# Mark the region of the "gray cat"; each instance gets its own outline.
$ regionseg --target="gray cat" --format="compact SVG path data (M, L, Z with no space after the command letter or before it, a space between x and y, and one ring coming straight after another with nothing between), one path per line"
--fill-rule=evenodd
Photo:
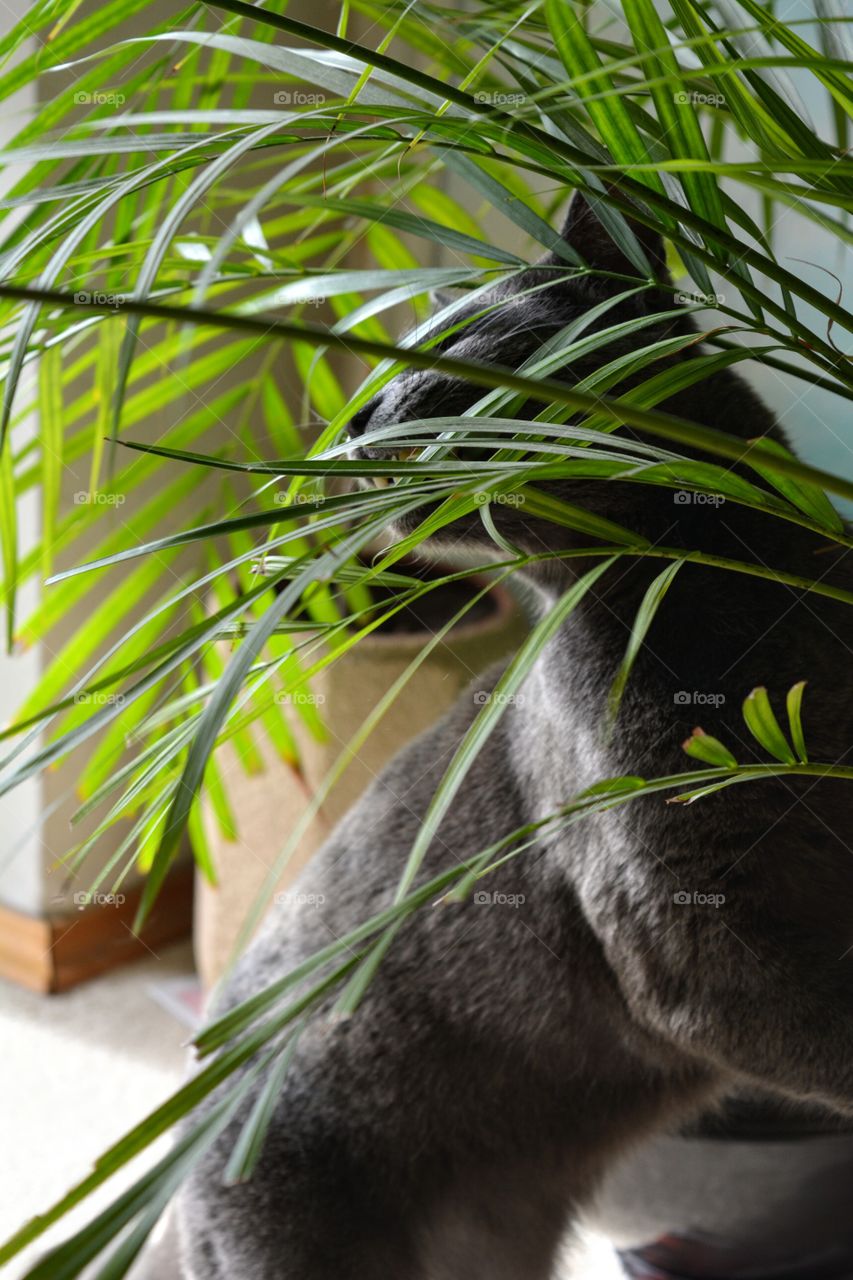
M839 782L790 779L737 786L687 807L649 797L552 835L483 880L469 900L421 908L400 932L354 1017L315 1017L299 1039L259 1164L250 1182L224 1186L223 1168L250 1105L203 1159L181 1199L186 1273L195 1280L540 1280L554 1276L558 1248L614 1159L650 1133L682 1124L738 1088L757 1088L853 1116L853 867L848 846L852 791ZM624 773L657 776L686 768L680 742L697 722L751 760L739 706L751 687L768 682L776 704L793 682L808 677L804 719L813 759L837 762L849 750L853 720L848 616L843 605L755 578L691 564L682 566L650 630L609 745L601 731L607 698L638 602L662 563L624 560L611 567L547 647L484 747L428 851L420 880L452 866L526 823L550 815L588 785ZM460 740L501 673L492 670L442 720L397 756L337 829L296 885L291 905L276 908L226 986L221 1009L258 991L389 903L431 798ZM742 507L677 501L671 491L634 484L577 480L554 483L554 492L666 546L695 548L852 586L844 558L805 530ZM578 279L551 255L506 288L506 305L444 342L451 355L516 367L556 330L637 276L584 202L574 199L562 234L599 274ZM465 411L482 392L436 372L406 372L391 382L352 422L353 436L387 423ZM766 408L740 379L725 370L669 400L663 409L745 438L781 434ZM590 540L506 505L492 507L500 530L516 545L533 552L588 545ZM660 243L637 227L662 287L621 302L597 327L673 306ZM530 571L533 590L544 611L589 563L569 559ZM486 552L486 535L477 514L452 525L447 538ZM690 320L681 315L643 330L643 342L688 330ZM551 287L520 300L517 291L548 279ZM563 375L575 379L591 371L583 363ZM612 343L596 363L621 353Z

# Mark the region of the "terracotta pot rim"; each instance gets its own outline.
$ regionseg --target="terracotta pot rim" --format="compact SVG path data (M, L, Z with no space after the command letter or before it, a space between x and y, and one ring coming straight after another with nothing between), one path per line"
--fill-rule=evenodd
M511 593L503 582L491 582L485 573L471 573L465 580L478 589L488 585L490 589L487 597L496 606L488 616L475 621L461 621L449 631L443 643L447 647L478 637L487 637L498 634L517 610L517 605ZM363 637L349 652L349 657L357 657L359 653L408 650L417 652L434 633L424 628L411 631L375 631ZM305 632L303 634L317 636L316 632ZM224 643L220 637L215 643Z
M472 574L466 580L480 588L486 585L491 585L487 598L493 601L496 607L487 617L474 621L461 621L448 632L443 643L450 647L459 642L479 636L486 636L498 633L512 616L516 608L513 596L503 583L489 583L488 576L481 574ZM377 630L362 638L350 652L356 657L360 650L373 649L418 650L433 633L423 628L414 631L398 632Z

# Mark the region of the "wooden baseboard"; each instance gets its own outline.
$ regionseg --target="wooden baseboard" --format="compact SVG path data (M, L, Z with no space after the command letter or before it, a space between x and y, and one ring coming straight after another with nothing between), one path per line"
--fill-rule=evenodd
M61 992L128 962L156 953L159 948L188 936L192 928L193 867L180 865L168 876L149 918L139 935L131 929L142 891L141 887L127 890L124 902L90 906L77 911L50 917L35 917L0 906L0 976L39 992Z

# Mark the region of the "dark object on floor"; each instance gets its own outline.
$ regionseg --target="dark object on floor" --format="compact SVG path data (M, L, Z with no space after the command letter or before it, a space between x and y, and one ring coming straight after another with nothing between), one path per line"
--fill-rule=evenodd
M658 1140L637 1154L609 1184L602 1202L600 1226L620 1243L633 1242L619 1253L625 1273L632 1280L853 1280L853 1133L843 1131L836 1116L817 1108L794 1108L790 1102L741 1095L681 1136Z

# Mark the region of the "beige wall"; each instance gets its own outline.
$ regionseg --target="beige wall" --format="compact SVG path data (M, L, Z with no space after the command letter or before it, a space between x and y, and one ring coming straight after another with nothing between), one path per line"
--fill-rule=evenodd
M0 901L21 910L37 912L43 904L43 879L41 869L40 824L43 805L42 780L34 779L0 799ZM42 655L36 650L9 656L4 647L0 653L0 725L11 720L21 698L21 691L32 686L38 678ZM0 145L5 145L17 130L24 113L35 103L34 87L29 85L4 104L0 120ZM18 514L22 551L37 540L40 512L37 495L33 493L22 500ZM28 0L5 0L0 26L6 29L29 9ZM29 583L21 593L20 609L29 611L37 604L39 589L35 583ZM17 174L0 168L0 194L4 193L16 182ZM21 439L37 429L34 421L25 426ZM5 754L8 744L0 744L0 754Z
M74 784L87 757L97 744L97 738L56 769L0 800L0 903L34 914L66 910L73 905L73 891L87 887L128 829L121 823L100 842L75 881L55 864L93 828L97 816L71 830L70 819L79 802ZM22 654L0 656L0 723L8 721L50 661L103 598L121 579L121 568L93 575L90 593L49 634L45 642ZM88 547L131 514L135 503L142 503L156 491L155 483L129 499L123 508L111 510L97 525L90 538L77 540L69 551L59 556L56 570L86 561ZM70 510L76 493L88 488L88 458L65 468L63 483L63 505ZM28 498L21 506L22 540L38 538L40 518L37 500ZM164 19L175 12L174 6L165 2L147 8L144 23L138 14L126 31L129 36L143 29L157 14ZM174 418L170 415L148 421L143 429L133 431L136 437L155 441ZM25 14L28 0L11 0L0 14L0 32L8 30L13 19ZM49 590L32 583L22 595L18 618L25 618L37 604L40 591ZM316 21L320 12L327 13L327 25L334 28L339 6L316 0L311 6L311 20ZM12 136L27 117L16 120L4 106L0 138ZM286 352L281 350L282 388L285 393L296 383ZM47 77L39 87L42 102L56 93L57 77ZM215 427L204 437L203 448L211 451L227 436L224 427L218 440ZM171 568L177 574L182 566L200 563L197 552L191 550ZM32 89L15 104L22 109L36 105ZM234 379L226 369L216 391L223 392ZM143 614L145 600L129 615L128 624ZM217 480L214 472L206 490L214 494ZM97 6L90 3L77 10L77 16ZM8 180L0 169L0 179L11 182L19 176L19 170ZM162 376L172 376L165 368Z

